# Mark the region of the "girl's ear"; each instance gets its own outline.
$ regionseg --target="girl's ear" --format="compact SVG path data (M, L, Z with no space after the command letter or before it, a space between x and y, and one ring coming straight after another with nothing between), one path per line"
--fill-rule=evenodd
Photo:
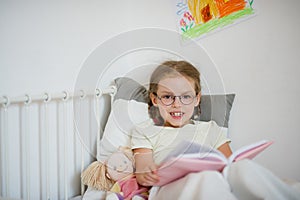
M201 97L201 92L199 92L196 97L196 100L195 107L199 105Z
M150 93L150 98L152 102L153 105L157 107L157 99L156 95L155 95L152 93Z

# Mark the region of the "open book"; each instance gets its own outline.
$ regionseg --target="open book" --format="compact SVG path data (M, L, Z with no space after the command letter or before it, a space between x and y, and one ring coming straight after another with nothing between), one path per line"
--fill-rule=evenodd
M155 185L161 186L178 179L190 173L195 172L200 172L206 170L216 170L222 172L225 166L230 163L238 161L246 158L251 159L261 152L274 142L264 140L243 147L233 152L231 156L227 158L219 151L215 149L205 146L185 141L176 148L176 152L172 152L161 164L158 169L158 174L160 177L160 181Z

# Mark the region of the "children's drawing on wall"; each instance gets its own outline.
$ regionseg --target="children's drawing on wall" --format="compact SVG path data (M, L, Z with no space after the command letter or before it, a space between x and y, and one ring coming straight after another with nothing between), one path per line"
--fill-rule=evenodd
M183 40L199 38L204 36L213 31L219 30L229 25L231 25L254 14L253 3L254 0L189 0L176 0L176 13L178 22L179 30L182 36Z

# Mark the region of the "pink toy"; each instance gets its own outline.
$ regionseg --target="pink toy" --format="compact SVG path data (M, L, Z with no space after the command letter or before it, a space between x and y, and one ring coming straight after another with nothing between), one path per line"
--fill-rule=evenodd
M93 162L82 174L82 182L86 185L100 190L104 190L108 191L106 199L112 200L113 199L121 200L126 199L148 199L148 193L147 195L148 188L142 187L138 184L134 175L134 162L133 155L131 149L124 147L120 147L118 151L110 155L104 163L97 161Z

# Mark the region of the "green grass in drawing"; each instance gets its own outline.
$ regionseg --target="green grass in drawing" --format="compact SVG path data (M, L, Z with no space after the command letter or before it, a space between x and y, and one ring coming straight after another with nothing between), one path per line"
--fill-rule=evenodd
M244 9L233 13L229 15L225 16L221 18L216 18L211 20L204 24L201 24L197 25L183 33L182 34L183 39L195 38L200 36L204 34L212 31L218 28L221 28L233 23L239 19L246 16L254 14L254 10L253 9L248 7Z

